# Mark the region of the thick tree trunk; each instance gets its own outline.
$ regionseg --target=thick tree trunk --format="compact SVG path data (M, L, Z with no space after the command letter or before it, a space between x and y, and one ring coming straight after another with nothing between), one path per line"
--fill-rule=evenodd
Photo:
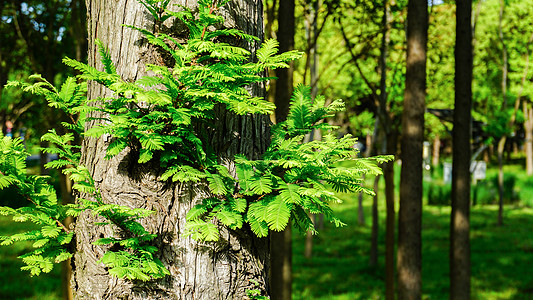
M452 198L452 205L450 235L450 299L470 299L471 280L470 255L470 192L471 182L470 173L471 147L470 143L471 135L472 82L473 57L472 52L472 27L471 23L472 1L457 1L455 60L455 99L453 137Z
M148 165L139 165L129 155L129 148L111 160L104 160L105 149L111 139L84 139L82 153L82 162L88 167L96 182L105 202L155 210L156 214L144 221L145 228L159 236L154 243L159 249L158 255L171 274L163 279L146 283L133 282L111 277L102 264L97 262L105 251L104 247L91 244L103 234L112 235L112 229L94 225L95 219L89 212L78 217L76 228L76 254L73 261L74 272L73 285L75 296L80 299L244 299L247 290L256 288L254 281L259 284L258 288L266 292L268 288L269 260L269 239L258 239L246 228L238 231L222 230L220 242L214 243L204 243L183 237L186 212L206 194L206 187L201 185L159 183L157 178L161 173L158 162ZM144 64L157 62L157 54L151 51L137 32L120 25L127 24L149 29L153 28L151 16L138 1L120 0L116 1L96 0L87 0L89 19L89 64L102 70L94 40L98 37L109 49L118 71L125 80L134 80L145 74ZM215 149L223 160L229 160L235 153L242 153L254 160L267 148L269 136L269 122L266 116L238 116L220 113L217 118L216 128L221 128L212 138ZM248 33L262 37L262 2L258 0L234 0L222 11L232 19L225 25L238 27ZM107 95L107 90L90 82L89 99ZM172 1L169 7L175 8L174 3L195 7L197 1ZM255 88L255 95L263 95L261 89Z
M427 0L409 0L408 6L407 43L407 61L404 106L402 121L402 134L401 153L402 161L400 187L399 229L398 242L398 299L421 299L421 229L422 207L422 152L424 132L425 95L426 83L426 64L428 5Z

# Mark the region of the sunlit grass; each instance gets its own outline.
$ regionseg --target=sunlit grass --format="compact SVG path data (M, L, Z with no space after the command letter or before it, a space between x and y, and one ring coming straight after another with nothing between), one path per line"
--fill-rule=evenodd
M307 260L303 255L305 237L296 234L293 247L294 275L293 291L295 299L384 299L385 290L384 279L384 241L385 219L384 200L380 199L380 211L379 260L377 269L368 267L371 227L370 213L371 197L364 198L366 226L357 225L357 198L353 195L342 195L345 202L340 205L335 205L334 209L349 226L342 228L335 228L329 223L314 240L313 257ZM504 213L504 227L497 227L497 206L493 205L472 207L471 217L472 299L533 299L533 232L533 209L516 205L506 205ZM449 299L449 232L450 206L424 206L423 215L423 299Z
M293 256L294 268L293 299L341 300L370 299L384 299L384 250L385 209L384 200L380 198L380 212L379 256L378 267L374 269L368 266L371 228L370 196L365 196L364 201L366 223L363 227L357 224L357 196L343 194L344 203L334 206L334 210L348 226L339 229L326 222L325 227L314 239L313 257L307 260L303 255L305 237L294 232ZM496 226L498 209L496 205L473 206L471 216L472 282L472 298L481 300L502 299L533 299L533 209L525 207L520 203L505 206L503 227ZM429 206L425 205L423 217L423 289L424 299L448 299L449 281L448 255L450 206ZM56 266L52 273L31 278L27 272L21 271L22 262L16 257L32 247L30 243L0 247L0 299L61 299L60 267ZM11 222L8 218L0 217L0 235L12 234L27 229L28 224ZM530 188L521 185L529 179L517 170L517 188L521 191ZM514 172L513 166L505 168L507 172ZM368 184L372 184L372 178L368 178Z
M22 261L17 256L23 254L32 249L32 244L29 242L25 243L18 243L8 246L0 246L0 299L8 299L12 300L21 299L50 300L61 299L61 289L60 266L55 266L53 271L48 274L43 274L37 277L31 277L28 272L19 270L23 265ZM0 216L0 235L8 235L24 231L31 227L32 224L12 222L10 218Z

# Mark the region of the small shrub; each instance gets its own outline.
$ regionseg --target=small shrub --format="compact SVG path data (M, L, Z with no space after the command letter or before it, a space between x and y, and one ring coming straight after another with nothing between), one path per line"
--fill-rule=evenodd
M533 207L533 177L528 177L521 185L518 192L519 198L522 204L527 206L529 207Z
M428 189L428 205L451 205L451 187L449 184L445 184L434 182L430 182Z
M519 199L518 194L515 188L517 180L517 175L510 173L504 173L504 193L503 197L504 203L516 203ZM495 189L496 193L494 196L497 202L498 196L498 179L497 175L489 179Z

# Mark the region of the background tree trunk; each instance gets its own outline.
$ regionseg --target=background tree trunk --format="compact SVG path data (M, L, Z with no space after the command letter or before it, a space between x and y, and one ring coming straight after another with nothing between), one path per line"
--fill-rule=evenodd
M506 44L504 40L503 29L503 21L505 4L505 0L499 0L500 8L498 26L499 34L499 38L501 43L502 49L502 74L501 85L503 101L502 107L502 111L505 111L507 107L507 91L508 69L508 54ZM498 223L499 227L503 225L503 208L504 186L503 158L507 137L505 133L500 139L498 143L497 151L498 167L498 194L499 198Z
M376 193L373 197L372 206L372 223L371 240L371 244L369 264L372 267L376 267L378 262L378 246L379 226L378 196L379 180L381 176L376 176L374 180L373 188Z
M437 167L440 161L440 150L441 142L440 137L438 134L433 141L432 165L435 169Z
M271 232L271 244L270 248L271 254L271 293L272 299L281 300L288 300L292 299L292 232L290 223L283 232ZM276 69L276 75L278 78L275 85L276 123L285 121L289 111L290 98L293 90L293 80L294 62L289 62L290 68ZM280 52L286 52L294 49L295 13L295 4L294 0L284 0L279 2L278 19L278 30L277 35Z
M361 226L365 226L365 219L363 203L363 193L360 193L358 196L358 218L357 216L358 224ZM363 181L365 178L364 174L362 177Z
M312 99L315 99L318 93L319 66L318 43L318 37L320 33L318 26L318 21L319 11L321 4L321 0L317 0L309 2L309 13L306 18L306 36L308 43L308 48L306 52L306 68L304 72L304 83L305 83L307 71L307 66L309 66L311 94ZM307 232L306 237L304 255L307 258L311 258L313 245L313 234ZM321 131L314 129L309 135L308 141L319 140L321 139ZM315 226L318 226L317 221L318 220L317 215L311 216Z
M280 52L285 52L294 50L295 20L295 4L294 0L284 0L279 3L278 18L278 26L277 39L279 43L279 48ZM286 120L289 109L290 98L293 90L293 83L294 61L289 63L290 68L282 68L276 70L276 76L279 78L276 81L275 91L276 117L276 123L278 123Z
M525 136L525 140L526 158L526 170L528 175L533 175L533 109L527 104L529 103L523 102L523 108L524 116L526 119L524 123Z
M470 174L471 146L470 142L471 136L472 78L473 58L472 53L472 0L457 1L456 18L455 72L455 102L453 126L453 151L452 186L452 205L450 233L450 299L470 299L471 280L470 255L470 191L471 181Z
M385 271L386 299L389 300L394 300L395 288L394 290L395 282L395 269L394 258L396 225L395 222L396 217L395 204L394 161L386 163L383 168L383 174L385 185L386 211L386 225L385 248ZM387 147L388 153L396 153L397 136L396 131L393 131L387 135Z
M421 299L421 228L422 206L422 152L424 133L425 94L426 82L426 59L428 12L428 2L424 0L409 0L407 22L407 62L405 88L404 109L402 117L402 134L401 153L402 161L400 187L399 227L398 246L398 299Z
M82 163L88 167L96 182L105 202L155 210L156 214L143 222L149 231L159 235L154 244L160 249L158 255L172 274L161 280L147 283L132 282L110 277L102 264L97 263L105 251L103 247L91 244L105 233L112 236L112 228L95 226L95 218L89 213L82 214L78 219L76 227L76 246L78 251L73 260L73 287L78 299L245 299L246 290L256 288L253 281L258 282L265 294L268 289L269 257L269 239L259 239L247 228L238 231L222 230L220 242L214 243L202 243L183 237L186 212L206 194L206 185L170 184L156 180L161 171L158 163L139 165L131 158L128 148L112 159L104 160L105 149L111 139L84 139L82 149ZM94 40L98 38L107 45L118 72L126 80L134 80L145 74L144 63L153 63L158 60L157 53L150 48L136 31L120 26L127 24L151 30L153 26L152 16L136 1L126 1L87 0L89 43L89 64L102 70ZM222 161L230 161L233 154L242 153L253 159L258 158L268 145L269 137L269 121L267 116L249 116L238 117L230 113L218 112L215 128L225 128L214 133L213 144ZM262 18L262 0L233 0L221 12L230 18L225 25L229 27L237 27L252 35L263 37ZM89 83L89 99L109 95L102 86ZM174 8L173 3L196 7L196 1L172 1L169 7ZM262 87L253 87L253 93L260 96L264 94ZM252 54L258 45L251 45Z

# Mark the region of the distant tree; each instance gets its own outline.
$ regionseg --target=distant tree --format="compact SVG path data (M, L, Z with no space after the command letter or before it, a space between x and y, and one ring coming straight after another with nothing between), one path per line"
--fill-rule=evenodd
M400 184L400 198L398 244L397 254L398 258L398 299L421 299L421 256L422 182L422 151L424 136L424 122L426 83L426 61L428 18L428 2L424 0L409 0L407 18L407 63L405 89L404 109L402 117L402 131L401 154L402 162Z
M473 68L472 33L472 0L457 1L456 16L455 72L455 103L453 119L453 157L451 202L452 206L450 232L450 299L470 299L471 280L470 253L470 186L471 179L470 172L472 119L471 115L472 103L472 76Z
M292 299L292 231L291 226L287 226L285 230L281 232L272 232L270 249L271 259L271 299L288 300ZM276 123L280 123L286 120L289 110L290 100L293 88L293 79L294 63L290 62L290 68L276 69L275 94L274 100L276 105L275 115ZM278 24L277 39L279 43L279 51L284 52L294 50L295 16L295 0L283 0L279 2L278 14Z
M354 77L359 79L354 84L354 89L363 89L359 92L360 98L368 98L370 109L375 115L377 131L376 130L373 144L377 153L396 154L399 125L399 115L402 107L403 67L404 58L402 54L405 40L401 33L403 29L403 15L404 4L396 2L393 6L390 1L385 1L378 4L370 1L362 1L357 3L345 2L340 11L342 15L336 18L340 30L349 56L348 63L353 67ZM395 214L394 162L389 162L384 167L385 194L386 208L386 248L385 252L386 284L386 299L394 299L394 272ZM378 226L373 226L373 237L377 236ZM352 113L358 113L354 104ZM357 23L350 22L353 18L357 18ZM373 243L370 250L378 248ZM358 25L361 23L367 24L363 27ZM376 210L372 216L377 216ZM372 252L371 257L377 256ZM374 237L371 241L378 241ZM376 196L373 201L378 201Z

